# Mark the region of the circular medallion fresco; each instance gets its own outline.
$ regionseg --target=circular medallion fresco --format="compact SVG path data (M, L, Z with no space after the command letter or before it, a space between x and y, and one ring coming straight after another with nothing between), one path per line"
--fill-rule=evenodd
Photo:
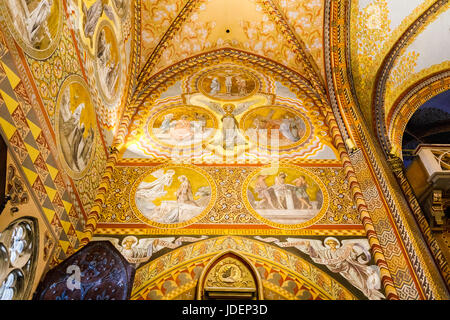
M150 225L162 228L176 228L185 226L196 222L209 212L214 204L216 199L216 187L212 178L203 170L197 167L189 165L166 165L154 168L149 171L139 179L136 182L133 186L131 194L133 198L130 202L137 217L142 221Z
M208 110L202 107L187 105L188 106L179 105L181 106L167 107L161 109L151 116L148 125L148 132L151 138L158 143L166 147L190 147L193 145L200 145L211 140L217 130L218 124L216 117Z
M113 28L108 20L103 20L99 28L96 39L95 54L95 61L97 81L99 83L100 91L107 102L113 102L119 98L119 91L118 89L120 81L120 70L121 66L120 61L120 56L118 44Z
M311 225L317 222L326 212L328 205L328 195L325 185L313 174L309 171L299 167L294 166L280 165L281 166L265 167L254 172L245 181L243 187L242 194L246 208L267 224L275 227L288 229L303 228Z
M244 114L240 121L239 126L241 131L245 133L246 138L258 146L270 149L289 149L297 147L307 140L311 132L311 127L309 123L302 114L292 108L280 106L263 106L251 110Z
M67 173L72 177L76 179L80 178L85 175L93 159L93 154L95 150L94 146L96 135L95 125L96 117L93 105L87 85L81 77L77 75L72 75L67 78L62 85L57 99L56 132L58 144L58 148L61 158L65 160L62 163Z
M2 0L0 3L0 9L7 25L16 40L23 49L27 53L34 58L39 59L44 59L49 57L57 47L61 35L62 23L62 4L60 0Z
M244 69L232 67L221 67L209 71L200 77L198 84L198 87L201 93L213 99L224 101L231 101L244 99L256 93L259 88L259 83L256 77L252 74Z

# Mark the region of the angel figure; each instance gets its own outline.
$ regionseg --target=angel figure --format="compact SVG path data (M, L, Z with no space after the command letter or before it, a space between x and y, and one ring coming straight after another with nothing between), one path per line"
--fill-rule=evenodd
M113 10L108 4L108 0L98 0L88 9L83 1L82 5L83 17L83 25L84 35L89 38L92 46L92 41L93 35L99 20L103 13L110 19L115 22Z
M38 37L38 35L42 29L43 29L49 40L52 40L52 37L49 31L48 27L47 20L51 13L51 9L53 4L53 0L41 0L37 6L29 15L25 20L27 30L31 43L35 46L42 41L44 36Z
M378 267L374 265L368 265L371 257L369 251L370 247L367 241L355 239L351 240L342 240L342 246L337 238L329 237L324 240L323 245L321 241L317 240L306 240L298 242L298 239L287 238L288 242L296 241L296 248L309 255L315 263L326 265L329 270L342 276L371 300L378 300L386 298L379 290L381 286Z
M106 67L111 58L111 43L107 42L106 38L105 29L102 29L99 35L99 38L97 50L97 56L99 63L102 67Z
M172 185L173 176L175 173L175 171L171 169L167 170L165 173L163 168L152 173L150 174L157 179L151 182L141 182L137 189L136 193L136 197L142 198L148 201L152 201L164 196L168 193L164 189L164 187Z
M237 107L233 104L225 104L221 109L220 104L210 101L201 101L208 105L211 108L218 113L223 115L221 119L222 123L222 135L219 139L219 141L213 141L212 144L221 144L224 150L233 150L235 146L244 145L248 144L243 137L240 132L238 123L235 117L244 112L252 105L257 101L250 101L239 104Z

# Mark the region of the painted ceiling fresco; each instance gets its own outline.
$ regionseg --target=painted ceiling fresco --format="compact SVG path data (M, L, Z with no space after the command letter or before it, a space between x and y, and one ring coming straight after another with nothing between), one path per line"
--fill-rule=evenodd
M388 0L361 0L352 2L351 21L351 47L352 71L354 79L354 85L361 108L370 123L374 122L374 98L373 93L377 85L377 81L387 81L380 90L385 90L384 113L387 119L395 101L409 87L438 72L448 69L449 23L448 13L449 7L448 3L423 0L408 1ZM399 52L394 51L395 55L393 63L387 74L378 75L374 70L381 70L384 64L391 64L389 53L394 47L398 47ZM413 31L414 23L421 16L425 17L422 23L417 23ZM404 35L408 36L406 41L398 42ZM424 16L431 8L433 13Z
M252 286L267 299L416 299L445 296L439 286L431 286L426 280L435 276L429 269L428 251L413 256L428 277L417 279L409 248L418 249L422 243L399 243L406 236L396 224L409 218L391 216L392 203L408 214L405 202L385 198L383 192L398 195L361 149L372 145L354 133L363 122L373 131L378 107L382 110L383 124L407 89L424 78L448 69L450 43L444 43L449 29L448 4L426 0L361 0L357 1L283 0L7 0L0 2L0 119L2 133L15 156L16 164L34 195L57 243L51 265L56 265L91 240L109 240L137 270L131 299L161 299L194 298L202 294L202 281L238 284L233 274L252 275ZM355 90L362 116L332 99L348 94L334 77L344 78L344 74L328 60L342 48L348 48L351 58L348 70L354 81L343 81ZM414 36L399 44L418 17L430 11L425 23L414 30ZM340 23L346 23L351 40L346 40L342 29L337 37L329 33ZM383 88L380 103L374 97L377 87ZM218 276L217 266L227 267L230 272ZM348 19L334 20L348 10ZM336 60L345 65L345 55ZM429 40L441 34L440 40ZM339 269L342 262L347 271ZM226 251L229 256L217 256Z

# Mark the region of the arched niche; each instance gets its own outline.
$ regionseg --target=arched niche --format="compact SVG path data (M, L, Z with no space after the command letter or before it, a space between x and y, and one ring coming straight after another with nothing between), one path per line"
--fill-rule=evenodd
M263 300L263 295L262 282L259 274L256 269L250 261L242 255L232 250L219 254L211 260L205 268L198 281L196 297L197 300L228 300L232 299L247 300Z

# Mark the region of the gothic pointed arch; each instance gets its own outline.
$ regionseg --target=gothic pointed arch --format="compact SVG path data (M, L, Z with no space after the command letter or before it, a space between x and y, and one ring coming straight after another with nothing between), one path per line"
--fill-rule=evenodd
M200 300L223 299L238 299L263 300L263 289L260 275L253 264L243 255L233 250L229 250L219 254L210 261L201 275L198 282L197 287L196 299Z

